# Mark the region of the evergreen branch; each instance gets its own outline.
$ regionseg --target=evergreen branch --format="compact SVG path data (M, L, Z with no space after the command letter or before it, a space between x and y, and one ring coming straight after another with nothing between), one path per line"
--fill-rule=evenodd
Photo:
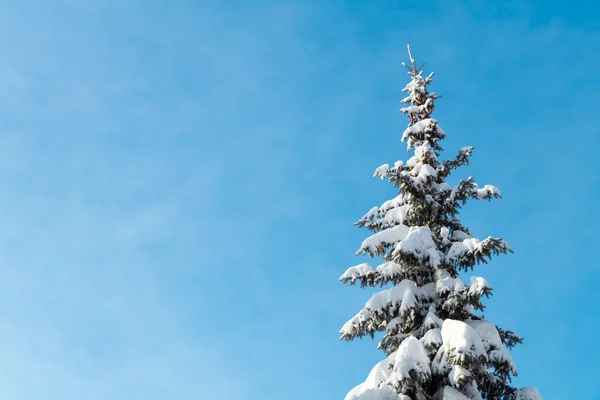
M494 255L505 254L513 251L502 239L498 238L488 237L488 238L474 245L474 250L464 250L465 245L461 242L455 242L451 248L448 255L447 260L454 263L460 269L468 270L473 268L476 264L483 263L487 263L490 258Z
M444 177L444 178L450 175L451 171L465 165L469 166L469 159L472 154L473 147L469 146L468 147L464 147L460 150L455 159L443 161L443 167L438 168L438 176Z
M507 348L511 349L517 345L517 344L521 344L523 343L523 339L524 338L520 337L510 330L505 330L497 326L496 325L496 329L497 329L502 341Z

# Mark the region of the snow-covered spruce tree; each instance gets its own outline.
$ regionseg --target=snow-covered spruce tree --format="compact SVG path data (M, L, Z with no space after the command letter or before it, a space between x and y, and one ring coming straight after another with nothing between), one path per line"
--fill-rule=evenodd
M376 169L374 176L389 179L400 192L398 196L372 209L356 223L374 233L364 241L357 253L383 258L383 263L374 269L366 263L349 268L339 280L352 284L359 282L362 287L392 285L372 296L361 311L341 328L341 338L348 341L378 332L384 332L378 347L388 356L373 368L365 382L357 386L346 395L346 400L502 399L518 400L541 400L540 394L533 388L516 389L510 385L511 379L517 372L508 349L523 340L510 331L499 328L482 317L482 297L490 296L491 288L483 277L472 277L467 285L458 276L458 272L472 270L476 264L485 263L491 256L512 251L504 240L492 237L482 240L473 237L457 218L460 208L470 199L486 200L500 197L499 189L490 185L479 187L470 177L452 188L445 181L452 171L468 163L473 147L463 147L454 159L440 161L441 143L446 134L431 116L437 95L427 90L434 74L423 77L422 66L417 67L409 47L410 65L406 65L411 81L403 90L408 95L401 101L406 105L400 111L408 116L409 123L401 138L415 154L405 163L398 161L392 166L385 164Z

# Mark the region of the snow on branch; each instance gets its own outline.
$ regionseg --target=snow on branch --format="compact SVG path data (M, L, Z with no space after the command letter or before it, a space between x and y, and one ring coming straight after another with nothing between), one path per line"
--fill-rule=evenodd
M457 390L449 386L444 386L437 391L433 398L435 400L472 400L468 397L467 397Z
M349 282L352 286L359 280L361 287L372 286L382 286L389 283L397 284L406 279L415 280L425 272L414 268L404 267L395 262L389 261L383 263L373 270L368 264L362 264L349 268L339 279L344 283Z
M481 295L489 289L475 290L480 285L482 286L488 283L481 282L476 278L472 279L472 283L469 287L458 277L452 276L446 269L436 270L435 293L442 302L442 309L452 318L468 318L473 315L474 309L483 310L484 307L481 303Z
M406 257L415 259L411 261L421 264L429 265L433 270L441 264L441 255L433 238L431 230L427 227L421 226L423 227L411 227L405 237L393 247L392 256L398 258Z
M447 319L443 321L442 330L443 348L447 356L450 365L459 365L468 366L476 361L483 362L487 361L488 357L483 344L481 338L474 329L462 321Z
M375 232L376 232L382 229L391 227L403 223L402 215L406 216L410 207L407 203L410 197L407 193L402 193L393 199L386 201L379 207L373 207L354 224L358 226L365 227ZM403 208L404 212L395 211L388 216L388 212L400 207Z
M478 334L488 355L490 364L494 367L496 374L507 378L510 374L517 376L517 369L511 356L504 344L499 332L495 325L486 320L472 320L467 322Z
M489 237L482 241L476 238L466 239L460 242L454 242L450 248L446 256L446 263L453 264L464 269L472 268L478 263L486 263L490 259L492 255L505 254L509 252L513 252L506 242L499 238Z
M453 387L460 389L474 382L474 377L469 370L459 365L453 365L449 374L448 375L449 380Z
M426 331L426 332L420 340L428 353L428 355L432 355L436 353L439 348L443 343L441 335L441 328L434 328Z
M392 386L398 388L401 392L404 386L408 388L413 387L415 383L425 383L431 377L430 365L428 357L425 350L419 340L413 336L411 336L404 340L394 355L393 375L392 373L389 380Z
M390 165L386 163L382 165L376 169L373 175L374 179L376 177L378 177L383 180L384 178L388 176L390 168Z
M469 296L474 297L489 296L491 289L487 280L481 277L476 277L474 276L469 279L471 284L468 291Z
M365 382L356 387L346 396L345 400L411 400L408 395L398 394L409 390L414 391L429 380L431 376L430 364L425 350L419 340L412 336L408 336L402 343L398 349L385 359L377 364L370 372Z
M415 308L431 295L422 287L418 287L414 281L408 280L403 280L397 285L391 288L375 294L368 300L363 309L352 318L344 324L340 331L341 339L350 341L357 337L361 337L367 335L372 335L378 331L384 330L389 321L397 315L402 319L396 322L410 322L415 317L414 312Z
M461 291L467 288L467 287L461 279L457 277L455 278L450 275L447 270L443 269L436 271L436 294L441 297L447 296L448 294Z
M436 151L441 149L437 142L443 139L447 135L438 124L438 120L431 118L424 118L412 124L405 129L401 138L402 142L407 142L407 150L411 151L414 145L428 140L430 144ZM412 106L399 110L404 113L412 113L415 111Z
M450 175L451 171L465 165L469 166L469 158L471 157L474 147L472 146L465 146L460 150L455 158L451 160L447 160L443 162L443 166L440 168L441 170L440 176L446 177Z
M410 397L401 394L397 394L391 387L386 384L382 384L381 386L374 388L369 387L365 384L361 384L356 387L346 395L345 400L411 400Z
M408 235L410 228L405 225L397 225L397 226L383 230L372 235L365 239L356 253L356 255L365 254L372 256L379 255L383 255L386 251L388 247L404 239Z
M358 265L351 267L345 271L345 273L338 279L344 283L349 281L352 286L356 280L360 280L369 275L373 271L371 266L365 263L363 263Z
M427 98L423 104L419 105L413 105L401 108L400 111L404 114L426 114L428 115L432 113L434 109L434 98Z
M477 187L472 194L473 197L479 200L490 200L493 198L500 198L502 197L500 192L498 188L492 185L486 185L482 188Z
M490 200L493 198L502 198L501 193L499 189L492 185L485 185L482 189L474 182L472 177L470 177L466 180L461 180L457 186L452 191L446 200L446 204L456 207L466 204L467 200L471 198L479 200Z

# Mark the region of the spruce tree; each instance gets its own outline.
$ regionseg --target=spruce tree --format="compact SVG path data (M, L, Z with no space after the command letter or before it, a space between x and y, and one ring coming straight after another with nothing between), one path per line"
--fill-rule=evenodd
M431 117L438 94L427 91L434 75L423 76L423 64L418 68L408 46L410 65L404 64L411 80L402 91L407 93L400 111L408 117L409 123L402 136L413 156L405 162L398 161L392 166L386 163L375 170L374 177L389 180L399 191L399 195L366 213L356 224L373 232L362 244L356 254L383 258L382 263L376 269L365 263L349 268L340 278L341 282L374 287L389 287L372 296L361 310L340 329L341 339L349 341L382 332L383 336L378 346L388 356L373 368L366 380L348 393L345 400L500 399L523 400L542 400L535 388L517 389L511 386L511 378L517 371L509 350L523 340L509 330L505 330L484 319L482 298L490 295L492 290L485 278L473 276L468 284L459 278L459 273L472 270L478 263L486 263L492 256L513 251L502 238L491 237L481 240L474 238L458 218L459 211L470 199L487 200L501 197L500 191L493 185L478 186L470 176L453 187L445 182L453 170L468 164L474 147L463 147L453 159L441 160L441 142L446 135L436 120Z

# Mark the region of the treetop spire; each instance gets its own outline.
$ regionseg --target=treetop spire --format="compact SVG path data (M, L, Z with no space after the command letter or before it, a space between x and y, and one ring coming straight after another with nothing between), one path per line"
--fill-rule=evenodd
M406 63L402 62L402 65L406 67L409 71L409 75L414 76L415 76L421 73L423 68L425 64L424 63L419 67L417 67L417 65L413 57L411 49L410 44L408 44L407 47L408 52L410 61L412 65L413 66L408 66Z

